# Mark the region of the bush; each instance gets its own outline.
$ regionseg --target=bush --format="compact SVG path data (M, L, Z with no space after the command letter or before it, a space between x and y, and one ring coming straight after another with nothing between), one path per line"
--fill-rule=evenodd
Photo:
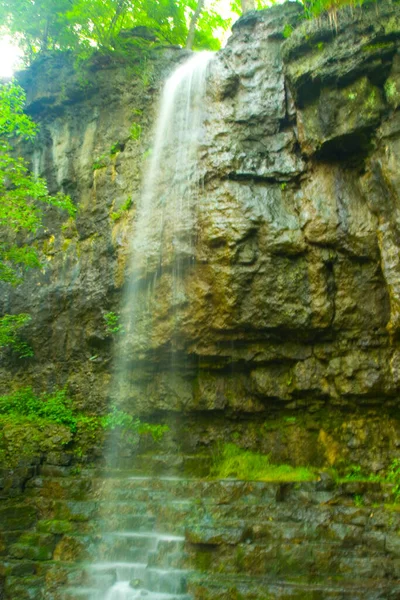
M154 441L160 441L168 426L141 422L138 418L123 411L113 405L107 415L102 416L86 414L75 410L72 402L65 389L39 395L35 395L31 387L24 387L9 395L0 396L0 462L9 467L16 466L21 459L37 457L48 451L58 451L67 444L77 457L87 455L107 431L114 431L121 436L125 443L135 443L140 435L150 434Z
M73 410L71 401L67 396L65 389L58 391L53 394L48 394L44 393L39 396L35 396L31 387L22 388L11 395L0 396L0 415L7 415L31 417L37 419L43 419L49 422L67 426L72 432L76 431L77 417Z

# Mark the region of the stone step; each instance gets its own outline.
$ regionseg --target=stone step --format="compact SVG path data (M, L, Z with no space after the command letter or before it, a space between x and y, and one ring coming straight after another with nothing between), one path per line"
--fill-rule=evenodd
M377 574L384 573L387 580L396 580L399 576L399 567L397 558L368 547L350 549L342 546L338 543L310 542L304 540L297 543L242 544L234 545L225 544L221 546L203 545L196 547L187 546L187 551L193 568L199 571L214 573L241 574L247 573L256 576L266 576L271 573L288 577L292 577L298 574L305 576L312 576L317 573L319 577L326 577L339 575L344 579L351 580L362 572L365 577L370 577L373 573Z
M179 498L170 499L161 493L151 493L146 490L135 491L122 494L123 500L102 500L72 501L61 499L57 500L38 498L35 509L31 505L30 510L41 513L42 520L69 521L78 523L105 519L111 514L114 520L117 515L127 514L137 515L144 514L172 524L193 518L197 521L200 517L218 526L219 524L227 526L231 520L250 526L254 523L267 522L290 523L301 523L303 527L307 528L310 535L313 529L319 536L329 529L332 536L342 535L338 529L334 532L335 524L358 527L363 526L368 530L381 529L383 525L394 530L400 526L400 513L395 511L390 515L381 507L357 507L352 504L326 503L319 506L316 514L315 505L289 502L258 503L210 501L206 498L197 499ZM268 528L274 527L271 523Z
M340 541L347 546L367 544L384 544L385 538L381 532L383 524L381 517L387 517L387 513L378 508L372 512L368 507L340 506L323 506L316 515L315 510L304 507L300 509L287 505L279 504L274 510L261 505L242 506L232 505L209 505L177 500L168 503L124 502L71 502L58 500L41 503L42 518L37 525L38 532L59 534L66 533L95 533L105 529L118 531L137 529L141 531L156 528L163 532L174 530L180 534L186 532L188 540L194 543L219 543L228 542L234 538L236 542L246 540L289 540L299 538ZM386 527L388 533L392 530L394 534L400 527L400 513L394 511L390 516L390 522ZM361 525L364 533L359 534Z
M106 534L102 534L99 546L99 555L102 560L122 561L126 560L130 562L143 562L143 559L147 560L149 553L161 557L169 553L183 553L185 544L185 540L183 536L170 535L153 532L142 533L134 532L114 532Z
M89 469L81 468L79 474L84 477L89 478L100 478L136 476L163 476L167 475L172 476L183 475L187 477L193 476L199 478L208 476L212 465L213 459L211 455L189 454L164 454L149 453L136 455L134 459L130 458L125 459L121 458L119 468L114 468L107 467L103 470L99 469ZM40 475L54 477L69 477L76 474L77 468L73 465L54 465L49 463L45 463L39 467Z
M100 589L107 589L117 582L130 581L133 588L138 588L145 589L152 592L164 592L174 594L185 594L187 586L186 582L189 571L180 569L163 569L154 567L150 567L145 563L111 562L95 563L87 569L89 586L96 587Z
M110 591L99 596L99 591L95 588L71 588L62 593L62 596L57 596L57 600L106 600L117 600L122 597L126 600L193 600L192 596L185 594L174 594L155 592L150 592L145 589L135 589L130 586L129 582L118 582ZM49 596L45 600L53 600L53 597Z
M175 560L175 568L183 568L183 560L186 556L185 551L185 541L183 536L178 536L157 532L111 532L93 535L65 535L58 541L53 554L58 560L65 561L71 560L84 562L105 561L141 562L149 557L152 561L152 566L169 566L163 559L170 554L181 558L179 562ZM18 558L31 558L31 546L21 543L16 545L15 554Z
M310 582L297 578L297 580L272 581L267 578L243 577L237 578L227 577L223 575L215 575L202 578L195 575L188 585L188 590L194 600L231 600L239 598L243 600L372 600L397 600L400 596L400 585L384 584L380 581L356 579L350 584L339 581L325 579L321 582Z
M134 476L85 480L81 478L72 481L61 477L39 477L32 478L27 487L27 496L55 499L81 500L90 496L97 499L104 498L119 501L169 501L175 499L193 499L216 504L241 504L252 505L261 504L274 506L278 501L282 504L291 503L297 500L314 505L336 501L351 503L353 498L365 495L370 505L373 498L376 503L390 501L391 485L375 482L346 482L329 492L320 490L315 482L308 482L292 484L284 483L253 482L233 480L216 480L184 479L176 477L150 477Z
M11 576L7 577L5 587L4 589L5 597L14 600L38 600L43 598L43 592L45 585L45 578L41 576L31 575L26 577L16 576Z

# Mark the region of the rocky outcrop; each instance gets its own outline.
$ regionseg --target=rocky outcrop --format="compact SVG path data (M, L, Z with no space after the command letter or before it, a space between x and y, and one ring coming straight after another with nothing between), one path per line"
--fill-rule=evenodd
M131 589L145 587L149 590L145 595L162 590L171 593L170 600L233 600L262 600L266 597L277 600L353 599L386 600L399 598L398 565L400 550L398 531L400 514L383 505L390 497L390 488L371 482L347 482L335 487L332 482L288 483L194 480L170 478L127 477L111 473L104 479L88 469L73 478L59 470L57 476L48 470L30 481L23 497L1 508L0 576L5 578L4 593L5 599L70 600L97 598L96 591L103 582L114 583L123 560L125 576L130 573ZM125 537L120 533L134 527L142 533ZM86 572L82 566L100 558L100 562Z
M400 434L398 411L400 384L400 207L398 166L400 162L400 7L384 2L338 15L337 23L302 21L300 7L293 3L246 15L238 21L228 45L211 63L204 135L200 150L201 185L191 219L179 221L179 237L159 255L156 236L148 235L148 269L138 304L142 321L118 396L125 410L171 427L156 449L148 436L135 444L135 472L132 445L123 446L119 463L137 477L130 479L117 472L101 473L75 465L69 448L0 473L0 596L12 599L85 597L92 582L76 561L107 560L143 558L144 547L154 541L153 530L165 535L149 557L146 586L154 590L168 566L185 572L178 591L197 599L340 598L392 599L399 597L398 487L383 476L386 468L397 483ZM40 391L67 385L78 408L100 414L117 393L119 362L112 363L116 342L125 346L123 326L107 326L107 313L120 314L130 242L137 228L135 217L143 166L152 144L151 129L163 80L188 53L178 49L161 49L129 56L97 57L79 70L68 55L41 59L19 78L28 91L28 111L41 124L36 146L22 148L35 170L47 178L51 190L69 192L79 208L75 222L48 210L44 229L30 240L41 252L43 269L27 274L23 284L13 290L2 288L1 311L32 313L32 322L24 332L36 355L23 361L5 353L0 368L0 393L28 384ZM272 462L347 470L347 479L337 481L337 472L314 470L318 481L297 483L206 480L216 447L228 441L270 456ZM118 532L129 527L151 532L147 539L114 541ZM172 296L173 262L180 257L179 293ZM185 473L184 479L141 477ZM115 582L115 566L100 575ZM154 287L149 306L148 281Z
M126 409L154 418L170 421L169 445L187 452L210 448L216 440L236 439L242 446L259 448L281 461L319 464L360 463L379 472L400 450L400 430L396 415L400 385L398 217L399 111L399 65L400 13L397 4L380 3L378 19L375 6L338 14L337 29L325 20L303 23L299 6L291 4L249 14L238 21L227 47L217 55L211 66L205 134L201 149L202 186L197 203L194 255L185 265L179 300L171 305L170 266L179 249L165 249L161 275L149 260L148 280L156 281L153 301L137 343L141 346L123 388ZM151 141L150 130L161 82L185 53L173 49L157 51L138 66L135 56L118 65L113 62L93 64L80 75L65 58L40 62L20 78L28 90L29 111L41 125L40 137L31 157L36 170L46 176L52 188L70 192L80 209L76 221L63 222L59 235L44 229L33 242L43 251L43 271L30 274L22 286L5 294L2 310L29 311L34 318L26 333L36 356L21 363L10 358L2 369L2 389L30 382L40 389L68 385L78 405L90 411L103 411L112 393L112 338L104 326L104 315L110 311L118 313L131 234L135 235L135 211L143 162ZM173 370L168 354L174 344ZM48 214L49 227L57 216ZM295 29L287 40L283 33Z

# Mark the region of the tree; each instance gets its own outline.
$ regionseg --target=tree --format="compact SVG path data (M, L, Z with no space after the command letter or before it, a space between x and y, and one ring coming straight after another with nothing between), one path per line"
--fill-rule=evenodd
M146 27L152 30L160 42L184 46L190 32L193 47L215 49L221 45L215 33L217 29L228 29L230 21L222 18L215 9L216 0L207 7L207 13L199 19L204 0L145 0L34 0L0 0L0 20L6 29L17 36L27 58L27 62L31 62L36 53L56 49L71 49L78 53L86 52L98 48L112 52L115 48L115 40L122 29L131 29L135 27Z
M0 280L15 286L21 282L23 271L31 268L40 267L40 260L36 249L25 244L16 243L16 237L22 232L34 234L42 225L43 205L51 205L66 211L72 216L76 210L69 197L60 193L54 196L49 195L45 181L41 178L33 176L23 158L16 156L11 141L20 139L31 140L37 134L37 127L29 117L23 113L25 94L21 87L13 83L0 85L0 229L1 233L0 250ZM29 319L29 315L5 315L0 318L0 347L13 346L26 355L27 349L17 338L16 333Z
M190 22L188 34L186 42L186 48L191 49L193 45L196 27L198 21L201 13L203 9L205 0L198 0L196 9L192 15Z

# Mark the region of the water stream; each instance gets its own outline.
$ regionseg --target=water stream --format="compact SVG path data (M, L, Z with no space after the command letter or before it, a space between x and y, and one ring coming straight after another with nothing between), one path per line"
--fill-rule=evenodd
M155 131L155 141L148 168L144 176L143 189L138 207L125 295L122 308L124 334L117 350L115 389L118 403L125 408L132 399L130 384L133 366L145 348L151 345L153 307L160 297L156 290L164 275L167 283L162 289L173 314L173 307L182 300L182 273L187 263L193 261L194 249L195 213L198 189L201 183L198 154L201 141L208 66L212 57L212 53L197 53L175 70L164 86ZM89 568L90 600L135 600L143 597L149 600L188 600L185 584L185 570L179 567L179 558L184 546L184 536L144 529L145 520L137 530L103 531L98 562ZM172 319L169 335L169 353L173 354L175 326ZM149 478L131 478L145 488ZM174 502L166 497L165 502Z

